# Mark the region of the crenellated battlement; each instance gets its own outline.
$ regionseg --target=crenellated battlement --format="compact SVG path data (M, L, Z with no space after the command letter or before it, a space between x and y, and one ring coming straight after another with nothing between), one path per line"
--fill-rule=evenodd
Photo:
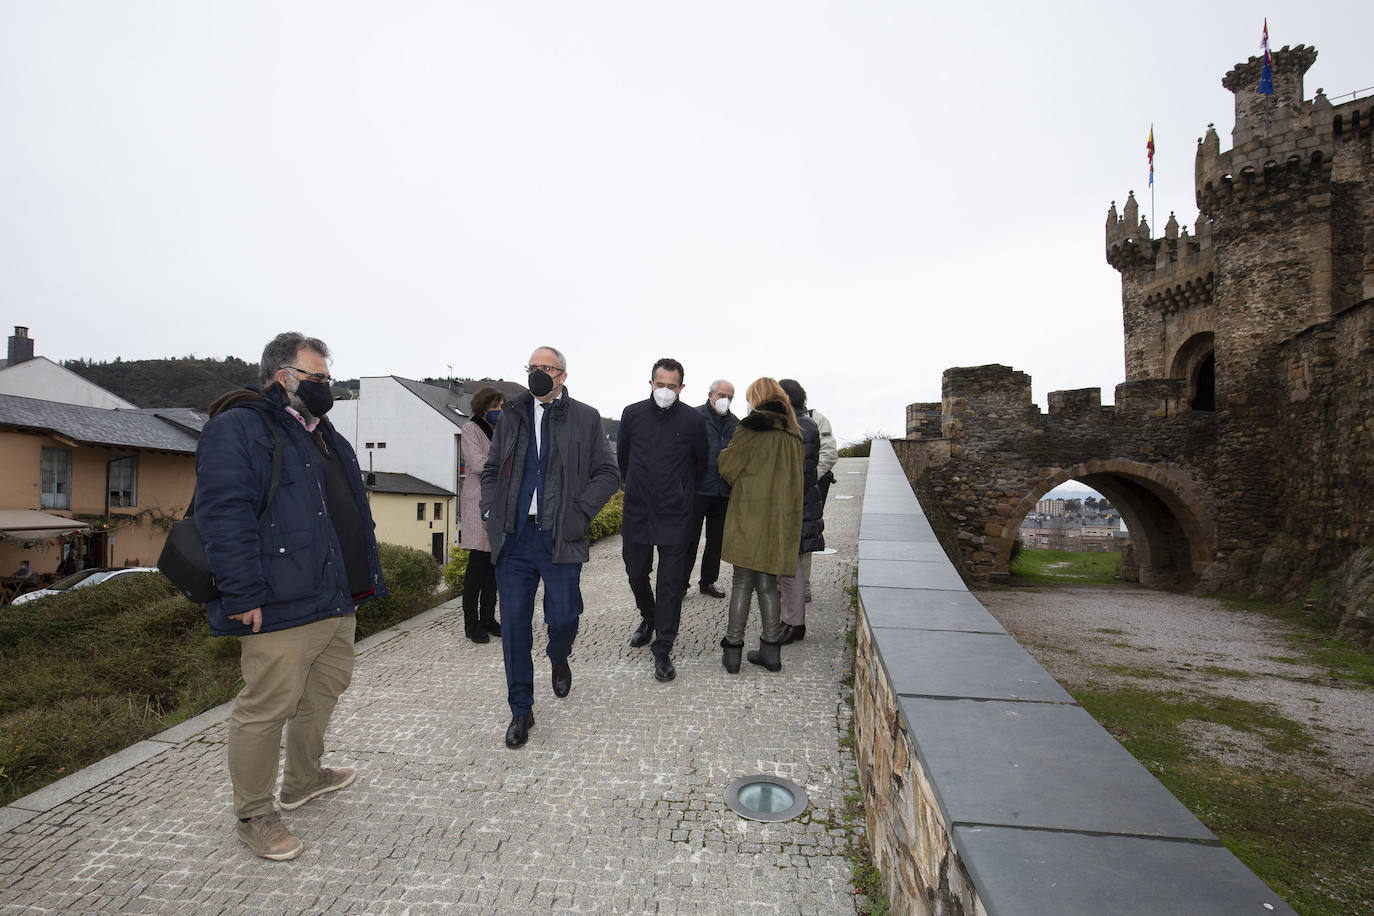
M1109 264L1124 274L1134 274L1143 289L1142 302L1146 307L1168 314L1194 306L1210 304L1213 295L1214 275L1211 221L1199 213L1196 235L1190 235L1186 226L1181 226L1171 210L1162 238L1153 238L1147 221L1138 214L1139 208L1132 191L1129 195L1122 214L1118 215L1114 200L1109 209L1106 226L1106 254Z

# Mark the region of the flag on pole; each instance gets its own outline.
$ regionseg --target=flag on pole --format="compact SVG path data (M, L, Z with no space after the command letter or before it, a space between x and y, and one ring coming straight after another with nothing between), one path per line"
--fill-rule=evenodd
M1151 126L1146 148L1147 150L1147 159L1149 166L1149 186L1153 187L1153 177L1154 171L1153 162L1153 158L1155 151L1155 145L1153 137L1153 124Z
M1262 69L1258 89L1258 93L1266 95L1273 95L1272 68L1272 59L1270 51L1266 17L1264 22L1261 45L1263 56Z

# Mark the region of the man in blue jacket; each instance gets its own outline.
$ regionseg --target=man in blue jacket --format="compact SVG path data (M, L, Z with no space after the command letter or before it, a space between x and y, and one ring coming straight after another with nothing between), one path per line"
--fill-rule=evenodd
M617 437L617 456L625 490L622 530L622 552L630 586L642 619L629 644L639 648L652 641L656 680L673 681L676 672L670 654L676 638L687 575L686 557L696 481L706 467L708 451L705 420L678 399L683 386L683 366L677 361L666 357L653 364L649 398L624 408ZM655 546L659 554L656 587L649 586Z
M233 391L213 403L196 452L195 518L220 595L206 606L213 635L239 635L244 686L236 700L228 731L228 760L238 837L258 855L271 860L293 859L304 847L282 822L274 802L282 729L286 728L286 758L280 797L281 809L290 810L354 782L354 769L321 767L325 732L338 698L350 682L354 657L355 610L359 603L386 595L369 506L355 453L324 416L333 404L325 343L290 331L277 336L265 348L260 365L261 387ZM274 454L282 456L276 490L272 490Z
M523 747L533 726L532 621L536 592L542 580L553 693L566 698L573 682L569 660L583 608L579 574L589 555L591 521L616 491L619 481L599 413L592 406L573 400L566 390L567 360L557 348L539 347L531 355L528 370L529 390L506 402L482 471L481 511L488 532L501 606L501 631L511 718L504 740L508 749Z

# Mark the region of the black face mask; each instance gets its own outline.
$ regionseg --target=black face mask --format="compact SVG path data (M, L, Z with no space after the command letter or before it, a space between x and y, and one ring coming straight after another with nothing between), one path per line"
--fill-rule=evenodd
M320 417L324 415L331 409L333 402L332 391L329 386L321 382L302 380L296 392L308 411L315 417Z
M529 373L528 382L528 387L532 395L536 397L542 397L548 395L553 389L553 381L551 376L539 369L535 369Z

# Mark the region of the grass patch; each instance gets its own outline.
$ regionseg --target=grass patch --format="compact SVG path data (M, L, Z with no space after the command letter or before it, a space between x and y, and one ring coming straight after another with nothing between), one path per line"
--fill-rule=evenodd
M1130 635L1128 631L1116 628L1103 627L1095 628L1095 632L1112 635Z
M1044 584L1119 584L1121 557L1120 553L1083 553L1059 550L1037 549L1023 549L1010 563L1010 572L1021 579Z
M1196 698L1129 688L1118 691L1076 691L1075 698L1247 865L1303 916L1339 916L1374 909L1374 813L1343 802L1332 793L1284 767L1284 758L1314 753L1314 742L1306 730L1261 704L1221 697ZM1211 722L1255 735L1272 754L1272 768L1261 771L1224 766L1200 751L1180 728L1189 721Z
M1253 598L1222 600L1223 605L1232 610L1256 613L1293 625L1294 630L1283 637L1295 651L1301 654L1297 657L1287 656L1275 659L1295 664L1307 663L1325 668L1332 678L1363 686L1374 686L1374 653L1357 644L1337 637L1337 622L1310 610L1302 602L1282 603Z
M232 698L241 686L238 639L211 636L203 607L187 601L160 573L127 575L101 585L27 603L0 616L0 803L8 803L64 776ZM381 561L391 597L362 605L357 620L357 639L392 626L452 596L436 590L440 569L427 552L380 544Z

